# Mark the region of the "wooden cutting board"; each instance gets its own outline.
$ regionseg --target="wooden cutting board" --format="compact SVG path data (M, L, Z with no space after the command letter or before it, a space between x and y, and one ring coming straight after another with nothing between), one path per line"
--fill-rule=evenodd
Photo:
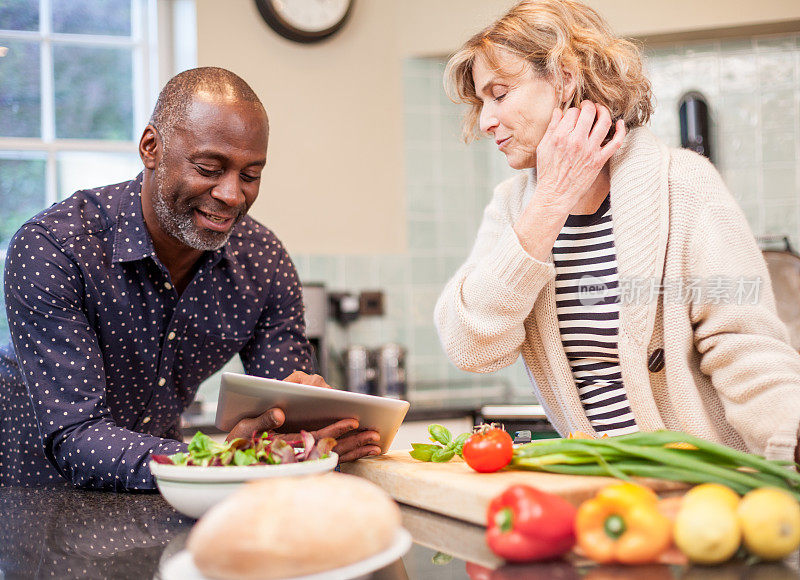
M487 474L477 473L456 456L448 463L433 463L416 461L409 456L408 451L398 450L375 457L364 458L354 462L341 465L341 471L362 477L380 486L399 502L479 525L486 526L486 514L489 502L512 484L527 484L542 490L560 495L575 505L591 497L601 488L617 480L604 477L563 475L524 471L504 471ZM661 495L673 495L687 488L685 484L663 480L636 478L638 482L651 488Z

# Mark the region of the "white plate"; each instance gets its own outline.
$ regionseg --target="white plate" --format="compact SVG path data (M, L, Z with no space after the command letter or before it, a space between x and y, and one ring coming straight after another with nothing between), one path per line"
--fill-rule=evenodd
M338 462L338 455L334 452L330 452L328 457L323 459L284 464L266 465L232 466L182 466L157 463L153 461L150 462L151 473L158 479L182 482L195 482L210 483L239 482L256 479L313 474L329 471L335 468Z
M309 575L292 577L286 580L347 580L365 575L380 569L392 563L404 555L412 545L412 538L409 532L400 527L396 533L392 543L389 548L375 555L350 565ZM159 571L161 580L211 580L206 577L195 567L191 554L184 549L167 559L160 567Z
M359 429L377 431L380 436L379 446L384 453L389 450L393 439L409 408L408 401L301 384L234 373L224 372L221 379L215 426L223 431L230 431L239 420L248 417L256 417L271 408L279 407L285 412L287 424L300 426L307 430L318 429L342 419L353 418L359 420Z

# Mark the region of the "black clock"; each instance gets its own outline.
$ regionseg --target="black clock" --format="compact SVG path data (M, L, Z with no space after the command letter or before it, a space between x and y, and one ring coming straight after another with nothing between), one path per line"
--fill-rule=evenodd
M351 13L355 0L255 0L256 5L262 17L271 28L284 37L293 41L304 43L312 43L328 38L342 28Z

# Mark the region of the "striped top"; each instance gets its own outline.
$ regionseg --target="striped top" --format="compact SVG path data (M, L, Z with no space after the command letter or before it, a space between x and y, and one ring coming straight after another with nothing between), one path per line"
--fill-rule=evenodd
M623 385L618 353L619 310L620 294L610 203L608 195L597 211L590 215L570 215L554 244L553 253L556 276L555 280L557 313L562 343L573 374L586 415L596 431L612 436L638 431Z

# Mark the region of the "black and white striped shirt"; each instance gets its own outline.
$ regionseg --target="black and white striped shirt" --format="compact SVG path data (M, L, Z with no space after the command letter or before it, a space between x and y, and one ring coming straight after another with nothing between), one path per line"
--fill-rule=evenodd
M619 283L611 215L610 200L608 195L598 210L592 215L570 215L554 244L553 253L556 276L556 305L562 343L572 371L586 415L595 430L613 436L638 431L623 385L619 361L617 340L619 328Z

